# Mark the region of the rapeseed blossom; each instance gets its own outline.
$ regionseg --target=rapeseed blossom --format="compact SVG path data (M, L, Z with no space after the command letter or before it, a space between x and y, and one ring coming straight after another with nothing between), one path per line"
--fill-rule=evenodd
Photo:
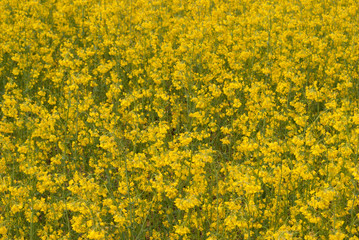
M355 0L324 1L265 0L261 1L235 0L226 1L212 0L190 1L167 0L145 1L141 0L35 1L4 0L0 3L0 239L354 239L359 233L358 167L359 121L358 103L359 99L359 45L357 40L359 28L359 6Z

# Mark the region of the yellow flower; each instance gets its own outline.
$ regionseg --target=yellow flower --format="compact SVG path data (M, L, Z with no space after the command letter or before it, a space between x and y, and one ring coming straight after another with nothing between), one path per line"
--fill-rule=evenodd
M103 231L98 231L91 229L89 232L87 237L90 239L98 240L103 239L105 239L105 235Z
M3 235L5 238L6 233L7 235L7 230L6 226L1 226L0 229L0 235Z
M176 225L174 226L175 230L175 234L176 233L181 236L184 235L189 234L190 232L189 228L184 226Z

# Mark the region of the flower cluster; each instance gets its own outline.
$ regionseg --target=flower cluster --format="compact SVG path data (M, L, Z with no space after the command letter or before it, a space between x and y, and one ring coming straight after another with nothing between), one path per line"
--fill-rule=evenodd
M0 239L266 239L359 239L359 169L358 165L359 143L359 6L355 0L320 1L306 0L231 0L227 1L211 0L190 1L186 0L41 0L5 0L0 3Z

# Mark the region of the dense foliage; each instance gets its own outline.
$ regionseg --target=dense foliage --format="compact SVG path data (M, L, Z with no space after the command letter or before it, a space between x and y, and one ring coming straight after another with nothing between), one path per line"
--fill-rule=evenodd
M359 127L359 7L356 0L264 0L198 0L1 0L0 5L0 233L1 239L274 239L358 239L359 230L358 167Z

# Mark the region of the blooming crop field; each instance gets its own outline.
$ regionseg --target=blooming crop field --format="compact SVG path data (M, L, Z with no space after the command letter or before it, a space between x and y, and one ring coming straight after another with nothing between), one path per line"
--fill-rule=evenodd
M359 233L359 5L355 0L68 0L0 0L0 239L103 239L107 240L176 239L224 240L229 239L358 239Z

